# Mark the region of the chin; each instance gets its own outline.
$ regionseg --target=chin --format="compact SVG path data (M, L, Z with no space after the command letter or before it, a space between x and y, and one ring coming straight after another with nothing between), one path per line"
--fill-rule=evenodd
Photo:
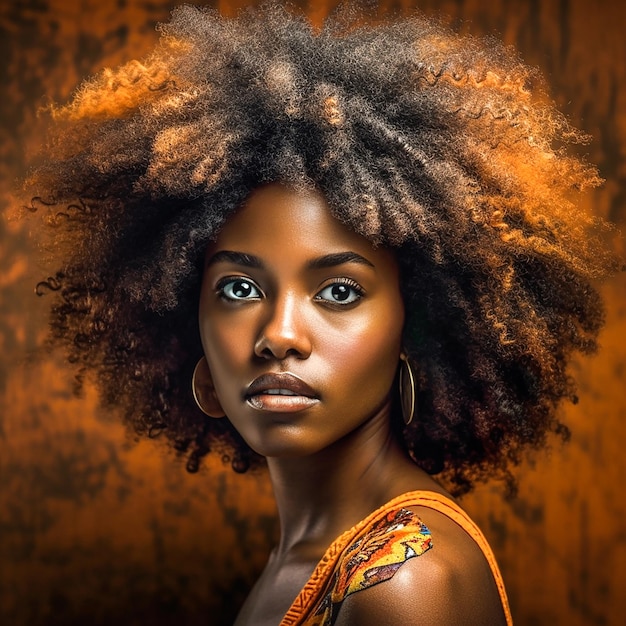
M256 453L267 458L276 458L291 459L302 458L316 454L326 447L324 444L304 441L301 433L293 432L290 434L283 434L277 437L263 437L263 441L256 440L245 440L248 444Z
M277 458L290 459L303 458L314 454L320 450L314 449L309 449L304 447L301 442L289 443L291 442L276 442L274 443L264 443L263 445L249 446L257 453L266 458Z

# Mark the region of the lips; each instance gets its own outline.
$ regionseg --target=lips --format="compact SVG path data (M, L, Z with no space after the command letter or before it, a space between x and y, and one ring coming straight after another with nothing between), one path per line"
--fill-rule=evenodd
M306 383L294 375L286 373L279 374L265 374L255 379L247 388L244 395L248 404L254 408L260 410L278 412L295 412L307 409L316 404L319 399L315 391Z

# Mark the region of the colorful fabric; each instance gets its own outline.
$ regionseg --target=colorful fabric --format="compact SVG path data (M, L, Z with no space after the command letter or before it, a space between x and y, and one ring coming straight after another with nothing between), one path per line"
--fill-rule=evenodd
M314 611L312 617L306 622L307 626L321 626L334 623L339 608L348 595L389 579L406 560L422 554L433 546L429 529L411 511L401 509L389 513L373 525L370 530L345 549L332 575L325 595Z
M486 540L476 525L460 507L444 496L435 492L423 491L414 491L395 498L335 540L328 549L304 587L281 622L280 626L332 626L343 602L349 595L390 579L407 560L421 555L433 547L431 533L416 514L406 508L417 506L431 508L449 517L465 530L476 542L483 552L490 566L499 591L508 626L513 625L503 582L494 556Z

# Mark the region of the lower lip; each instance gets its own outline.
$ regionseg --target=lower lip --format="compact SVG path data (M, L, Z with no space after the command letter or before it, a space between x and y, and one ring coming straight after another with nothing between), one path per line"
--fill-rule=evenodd
M318 399L302 396L259 394L247 398L247 403L252 407L258 410L264 411L292 413L302 411L312 407L318 403Z

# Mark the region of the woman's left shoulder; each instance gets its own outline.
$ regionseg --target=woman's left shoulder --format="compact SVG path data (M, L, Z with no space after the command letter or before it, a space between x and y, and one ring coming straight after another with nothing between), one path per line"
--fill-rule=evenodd
M370 585L346 597L337 616L336 626L392 624L396 626L435 626L459 624L481 626L507 624L499 591L489 562L483 550L469 533L446 514L421 506L408 506L404 526L419 540L407 541L410 537L400 534L393 540L397 547L407 551L401 561L395 563L392 575L377 584Z

